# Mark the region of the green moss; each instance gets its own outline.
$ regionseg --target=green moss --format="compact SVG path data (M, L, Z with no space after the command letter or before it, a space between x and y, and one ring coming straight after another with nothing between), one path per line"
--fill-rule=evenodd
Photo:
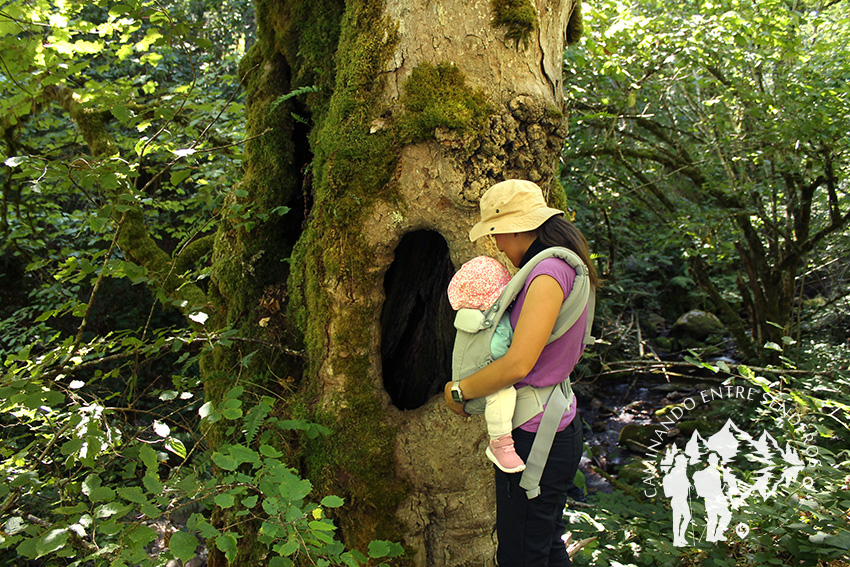
M483 126L486 119L493 111L482 90L476 90L467 85L465 77L455 64L441 63L435 66L429 63L424 63L413 69L404 86L404 92L401 99L406 112L400 117L398 124L400 139L404 142L418 141L434 137L435 128L441 127L456 130L463 133Z
M565 190L560 180L560 176L555 175L549 193L549 204L553 207L565 211L567 215L568 220L574 220L570 218L569 209L569 204Z
M401 532L394 514L405 491L395 482L386 483L387 478L396 479L393 449L395 434L373 384L370 333L363 331L371 326L377 305L368 300L375 284L372 248L360 233L377 200L396 200L394 180L400 149L391 129L370 133L372 121L386 112L382 103L384 67L394 50L398 34L394 23L383 17L382 3L374 0L349 1L340 24L333 93L309 138L314 155L312 166L313 205L308 223L293 252L289 291L289 312L302 334L308 361L301 393L307 407L316 407L316 401L323 393L319 376L325 362L333 368L335 378L345 381L339 393L312 417L335 432L330 438L314 440L304 452L307 474L319 492L334 493L347 498L345 513L338 519L347 545L364 549L370 539L399 539ZM333 312L339 307L331 301L331 293L351 298L343 313Z
M324 412L316 416L317 421L332 429L333 435L316 440L307 452L310 475L319 493L332 493L342 496L353 506L337 519L350 547L364 550L372 539L402 540L404 529L394 516L408 489L399 482L394 463L394 444L397 433L394 427L388 424L386 413L375 391L363 381L355 390L347 392L345 409L332 412Z
M576 0L567 27L566 37L567 45L572 45L580 39L583 33L583 27L582 4L581 0Z
M515 41L518 45L520 41L527 45L530 36L536 30L538 25L537 12L531 0L491 0L493 16L491 24L496 27L504 27L506 31L506 38Z

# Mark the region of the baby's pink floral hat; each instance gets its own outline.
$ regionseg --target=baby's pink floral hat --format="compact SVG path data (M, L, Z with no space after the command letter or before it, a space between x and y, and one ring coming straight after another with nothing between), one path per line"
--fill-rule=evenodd
M499 262L490 256L478 256L463 264L451 280L447 290L450 303L453 309L470 308L484 310L492 306L511 279L511 273Z

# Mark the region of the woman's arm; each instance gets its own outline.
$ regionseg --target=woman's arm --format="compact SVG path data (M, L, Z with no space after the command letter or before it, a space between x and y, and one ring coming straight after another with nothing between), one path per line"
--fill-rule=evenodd
M534 279L530 285L515 329L512 342L506 354L470 376L460 381L460 387L465 400L486 396L518 382L528 374L536 363L552 332L564 299L564 293L559 283L549 275L541 274ZM445 397L451 409L461 415L465 415L462 404L455 403L451 397L451 381L445 387Z

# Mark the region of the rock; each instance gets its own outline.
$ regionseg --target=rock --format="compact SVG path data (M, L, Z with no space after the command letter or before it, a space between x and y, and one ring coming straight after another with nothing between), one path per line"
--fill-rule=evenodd
M706 339L710 334L723 331L725 328L721 321L713 314L705 311L697 310L692 310L681 316L674 324L671 331L674 335L694 338L700 341Z
M640 485L649 473L642 459L637 459L627 463L621 467L617 473L618 480L630 485Z
M651 387L651 390L659 392L676 392L674 391L685 392L690 391L691 387L687 385L673 382L666 383L660 384Z
M601 417L610 417L616 415L617 413L616 411L604 405L598 409L598 416Z
M657 430L666 431L664 426L656 424L647 424L643 425L631 424L627 424L621 429L617 444L630 446L633 442L645 447L659 439L658 435L655 434Z
M677 426L682 435L688 438L692 435L695 430L700 432L701 435L709 434L712 424L704 421L696 420L686 420L678 423Z
M649 335L653 336L657 336L661 330L666 327L666 320L660 315L656 313L649 313L646 317L642 318L641 323Z
M668 337L660 336L655 339L658 346L662 351L666 352L670 352L674 350L673 343Z

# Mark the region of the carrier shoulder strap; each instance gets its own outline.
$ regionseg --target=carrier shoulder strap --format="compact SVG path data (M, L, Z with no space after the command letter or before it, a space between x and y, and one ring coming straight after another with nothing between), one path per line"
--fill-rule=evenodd
M529 500L537 497L540 493L539 484L559 425L572 400L572 393L569 389L569 378L554 387L548 399L539 425L533 441L519 485L526 490L526 495Z
M595 313L595 291L591 284L588 269L582 260L571 250L561 247L553 247L537 255L529 262L539 263L538 256L541 260L547 257L557 257L565 261L576 270L576 278L571 291L563 303L548 343L559 338L576 323L584 311L585 306L587 306L587 324L583 342L586 346L594 344L595 338L591 335L591 331Z
M568 376L564 381L551 388L542 389L549 394L544 402L539 395L530 396L537 402L532 404L524 404L526 397L518 395L514 419L515 427L540 413L540 408L545 408L526 463L526 468L521 477L520 486L525 490L528 499L536 498L540 493L539 484L559 425L573 398ZM523 288L530 272L540 261L554 256L565 261L575 269L576 276L572 289L562 305L547 344L559 338L576 323L587 306L587 321L583 342L587 346L596 342L591 333L595 312L595 291L591 285L588 268L576 253L564 247L552 247L536 255L514 276L497 303L506 301L509 305ZM508 305L502 304L491 307L493 314L490 324L502 316ZM537 390L529 385L520 390Z

